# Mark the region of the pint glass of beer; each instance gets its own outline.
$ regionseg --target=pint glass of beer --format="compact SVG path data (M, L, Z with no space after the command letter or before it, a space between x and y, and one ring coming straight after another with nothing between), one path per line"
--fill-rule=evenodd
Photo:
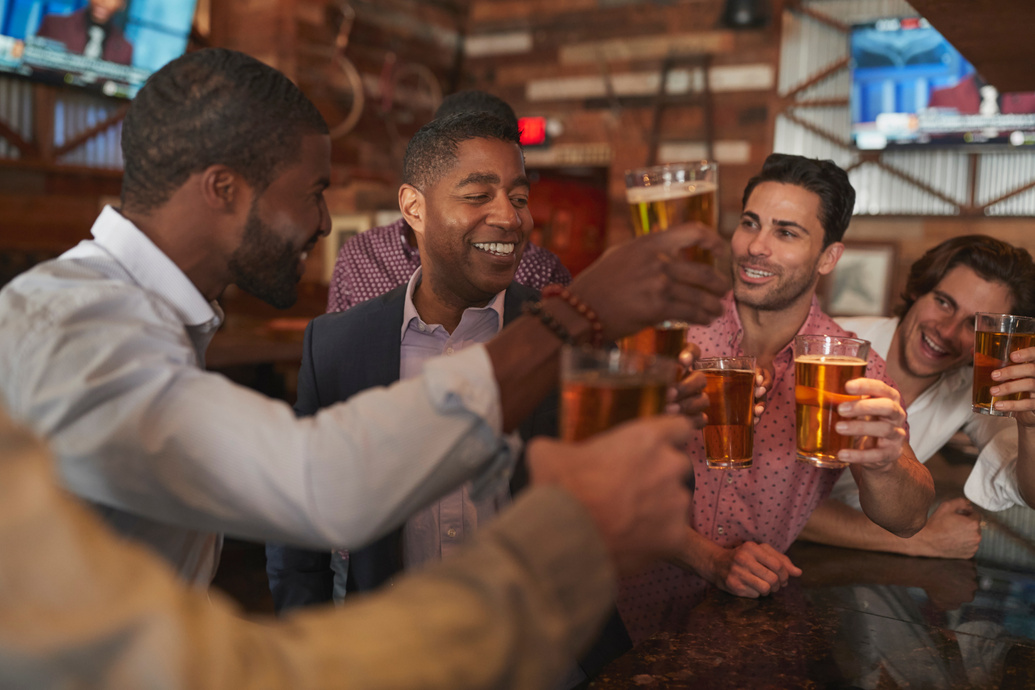
M702 371L706 378L705 391L709 400L707 415L708 422L703 431L708 468L723 468L742 469L751 467L753 443L753 424L755 357L711 357L694 360L694 369Z
M991 396L990 388L996 384L990 376L993 371L1011 365L1010 352L1035 345L1035 319L1029 317L1005 314L977 313L975 319L974 372L972 410L978 413L996 416L1013 416L1012 412L996 410L994 404L1000 401L1020 400L1026 394L1020 393L998 396Z
M560 423L561 439L568 441L579 441L627 420L658 414L664 410L667 388L676 382L680 367L673 359L638 353L582 347L564 347L561 356L561 406Z
M840 403L858 400L863 396L846 394L844 386L847 381L865 376L870 343L861 339L836 336L798 335L794 340L797 459L825 468L842 468L847 464L837 460L838 451L855 447L855 437L838 434L834 426L843 418L836 412Z
M625 173L627 199L636 236L663 231L682 223L695 221L717 230L718 209L717 190L717 166L714 162L699 161L691 163L670 164L630 170ZM685 343L687 323L667 321L653 328L645 330L621 340L618 346L624 350L677 358ZM714 261L710 251L699 247L688 247L683 251L687 259L710 264Z

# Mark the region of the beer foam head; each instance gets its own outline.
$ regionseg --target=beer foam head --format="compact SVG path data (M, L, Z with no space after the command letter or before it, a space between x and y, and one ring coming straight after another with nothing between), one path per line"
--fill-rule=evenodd
M866 365L866 361L860 358L851 356L841 355L809 354L807 355L801 355L795 358L795 363L804 363L819 364L837 366L851 366Z
M626 188L627 203L647 203L695 196L710 193L715 193L717 189L717 183L709 181L688 181L674 184Z

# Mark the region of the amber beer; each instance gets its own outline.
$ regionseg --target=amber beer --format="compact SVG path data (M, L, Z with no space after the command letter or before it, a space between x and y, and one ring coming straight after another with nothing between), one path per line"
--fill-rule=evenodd
M668 229L682 223L696 221L714 229L717 227L717 184L713 181L694 181L676 184L646 187L629 187L626 194L631 214L635 234L639 236ZM700 247L688 247L683 251L688 260L712 263L713 258L708 250Z
M713 229L717 228L717 167L715 163L701 161L693 163L672 164L626 171L626 194L635 235L639 236L667 230L679 224L694 221L699 222ZM687 323L667 321L659 325L623 339L618 343L621 350L677 358L685 344ZM709 250L696 246L684 248L683 253L687 260L713 264L713 256Z
M1016 350L1035 346L1035 319L1027 317L1004 314L978 313L975 317L974 370L972 408L974 412L996 416L1013 416L1013 413L995 409L994 404L1001 401L1021 400L1026 394L1022 392L1007 395L991 396L990 388L997 384L991 377L992 371L1011 365L1010 354Z
M837 460L839 450L855 447L856 437L840 435L836 430L836 424L843 419L836 411L840 403L860 400L861 396L846 394L845 385L849 380L865 377L869 344L866 340L828 336L797 336L794 343L795 357L795 387L797 450L798 459L820 467L841 468L846 464Z
M673 360L634 353L577 348L566 348L562 354L560 436L567 441L579 441L625 421L661 413L665 408L667 388L675 382L679 367Z
M677 359L685 346L688 327L685 323L667 321L658 326L647 328L637 333L622 339L618 343L620 349L624 352L635 352L648 355L657 355Z
M755 361L754 357L716 357L699 359L694 362L694 368L704 373L706 381L705 388L709 401L707 413L708 422L703 431L707 464L709 468L722 468L743 469L751 467L753 448L753 422Z

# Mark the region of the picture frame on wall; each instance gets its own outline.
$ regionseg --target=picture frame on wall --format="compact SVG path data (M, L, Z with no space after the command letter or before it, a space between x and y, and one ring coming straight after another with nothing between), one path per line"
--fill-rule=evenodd
M890 314L892 298L893 273L897 264L898 245L888 242L846 242L844 251L836 267L824 280L820 292L825 311L832 316L886 316Z

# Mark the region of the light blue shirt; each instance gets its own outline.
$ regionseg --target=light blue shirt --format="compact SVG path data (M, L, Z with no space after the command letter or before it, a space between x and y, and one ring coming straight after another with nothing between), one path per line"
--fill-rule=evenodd
M217 305L208 303L183 272L128 220L107 206L92 227L92 237L61 257L24 273L0 291L0 390L10 413L50 440L65 487L97 506L118 531L157 550L189 581L207 585L215 571L222 531L250 539L303 544L321 548L362 546L403 522L409 515L469 479L488 490L506 485L515 453L501 432L502 412L491 362L483 346L470 347L458 355L427 361L422 376L385 388L372 389L306 419L296 419L290 407L203 370L203 353L223 316Z
M404 531L404 564L409 569L430 561L437 561L458 549L480 524L484 525L511 501L509 491L505 486L493 495L472 497L470 486L466 485L412 516L406 523ZM403 312L403 323L400 342L400 379L411 379L422 374L426 361L441 355L451 356L467 347L492 340L502 328L505 291L498 293L485 307L472 307L465 310L458 325L451 334L440 324L428 324L419 315L413 302L413 295L422 277L422 269L418 268L408 281Z

